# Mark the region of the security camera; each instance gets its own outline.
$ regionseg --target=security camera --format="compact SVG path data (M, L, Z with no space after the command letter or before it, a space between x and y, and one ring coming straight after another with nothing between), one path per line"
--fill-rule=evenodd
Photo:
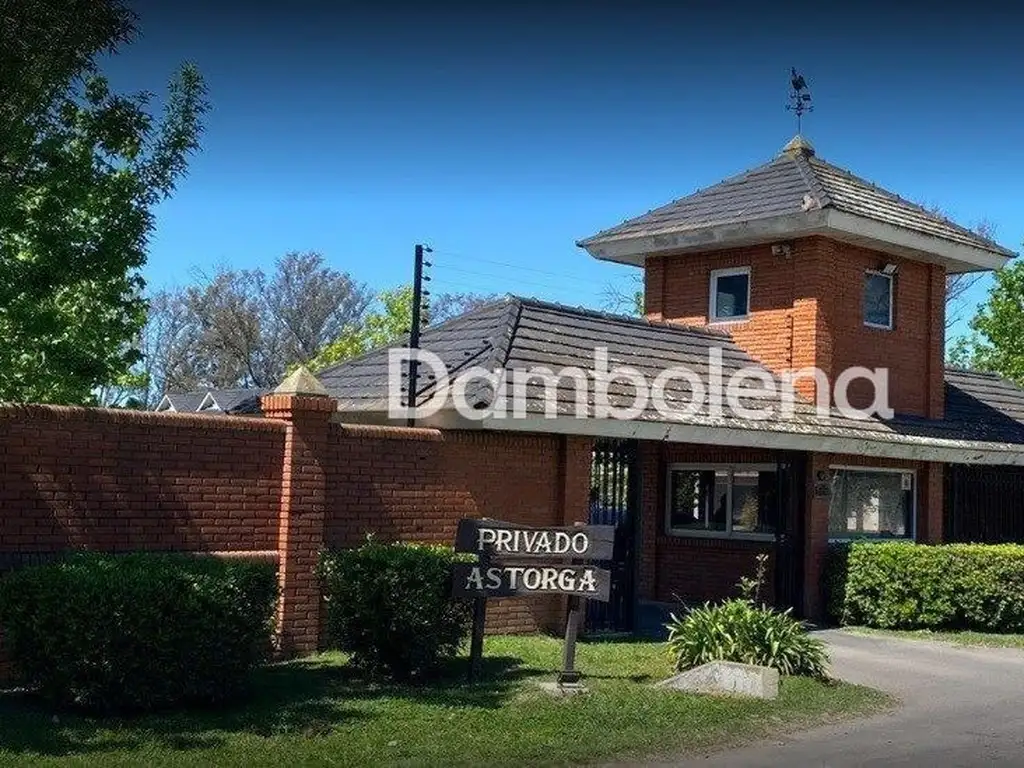
M780 243L772 244L771 249L772 255L778 257L789 257L792 250L790 244Z

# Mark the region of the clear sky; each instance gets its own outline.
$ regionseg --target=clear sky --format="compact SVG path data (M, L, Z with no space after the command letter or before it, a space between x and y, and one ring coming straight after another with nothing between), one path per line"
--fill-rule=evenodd
M138 0L142 38L103 66L120 90L160 89L181 60L195 60L208 81L212 105L202 149L173 199L162 205L145 275L153 289L189 281L192 266L266 267L287 250L320 250L332 265L379 289L410 280L412 245L421 241L435 247L434 291L513 292L599 308L608 283L626 284L630 269L593 261L574 241L770 159L795 132L795 118L785 110L790 65L809 80L816 110L805 118L804 133L824 158L913 200L942 206L960 224L993 221L999 242L1019 252L1024 234L1024 50L1020 35L1022 12L984 5L816 3L432 3L172 3Z

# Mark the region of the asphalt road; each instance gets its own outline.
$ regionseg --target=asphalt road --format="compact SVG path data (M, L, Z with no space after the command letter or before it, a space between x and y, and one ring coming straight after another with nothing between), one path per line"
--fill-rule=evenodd
M913 768L944 768L948 766L1024 766L1024 651L1011 649L967 648L932 642L856 635L836 630L817 633L830 644L834 676L890 692L903 702L899 710L879 716L828 726L733 750L666 763L670 765L741 768L773 766L805 766L816 767L877 766Z

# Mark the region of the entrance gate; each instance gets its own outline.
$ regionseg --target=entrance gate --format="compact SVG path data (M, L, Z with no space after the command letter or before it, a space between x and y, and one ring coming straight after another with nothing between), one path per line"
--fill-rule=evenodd
M594 525L615 525L615 540L612 560L594 564L611 571L610 597L607 603L588 601L584 628L588 632L627 632L633 630L634 602L636 528L639 523L639 472L637 466L637 441L601 439L596 442L593 450L588 522Z

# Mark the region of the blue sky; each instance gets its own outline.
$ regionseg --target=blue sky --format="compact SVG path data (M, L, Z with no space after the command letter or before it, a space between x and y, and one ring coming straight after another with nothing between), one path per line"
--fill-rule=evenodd
M810 81L815 107L803 130L821 156L911 199L940 205L963 224L992 220L998 241L1018 251L1024 234L1020 187L1024 172L1024 49L1019 44L1019 19L971 5L970 14L933 6L823 8L818 4L701 5L675 10L666 3L366 5L291 2L275 9L253 5L137 2L142 38L103 66L118 88L159 90L181 60L195 60L207 79L213 107L200 153L173 199L162 205L145 275L153 289L188 282L191 268L267 266L288 250L320 250L334 266L379 289L409 280L414 242L435 247L434 291L512 292L599 307L605 285L627 282L630 269L596 262L574 245L575 240L770 159L795 132L794 117L784 110L791 64Z

